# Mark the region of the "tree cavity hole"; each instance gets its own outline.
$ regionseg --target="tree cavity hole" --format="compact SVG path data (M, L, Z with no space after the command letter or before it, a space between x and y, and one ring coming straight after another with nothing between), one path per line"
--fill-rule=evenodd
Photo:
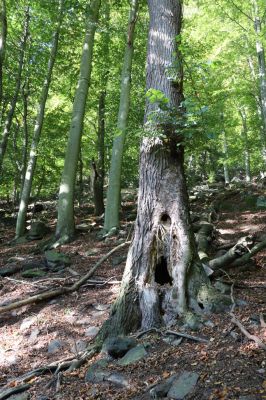
M155 282L161 285L169 284L172 285L172 282L173 280L168 271L166 258L162 256L157 264L155 268Z
M161 223L165 226L170 226L171 224L171 220L170 216L166 213L163 213L161 217Z

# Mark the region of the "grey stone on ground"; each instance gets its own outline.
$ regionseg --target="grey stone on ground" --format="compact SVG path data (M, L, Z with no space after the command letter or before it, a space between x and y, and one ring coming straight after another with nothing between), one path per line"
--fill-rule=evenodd
M104 379L105 374L106 376L106 371L102 370L108 365L109 362L110 361L104 358L97 361L90 366L85 375L85 382L95 383L102 382Z
M32 223L29 231L27 235L27 238L31 240L39 240L43 238L50 230L44 222L40 221L37 221Z
M109 355L114 358L120 358L124 356L128 351L137 345L137 343L135 339L129 337L125 337L117 336L119 337L115 337L107 338L103 344L102 351L103 353L107 353Z
M223 294L230 294L231 292L231 286L222 282L218 280L217 280L214 285L216 289L220 291Z
M23 319L23 320L20 326L20 330L22 331L26 330L32 326L30 325L32 325L36 322L37 318L34 316L35 317L30 317Z
M128 256L123 256L125 255L121 256L113 257L111 261L113 267L120 265L122 262L126 261L127 257Z
M37 336L39 335L40 331L38 328L34 328L36 329L33 329L29 337L29 341L32 343L35 343L37 340Z
M36 269L31 269L21 272L21 276L24 278L38 278L46 276L46 272L44 270Z
M51 341L48 345L48 352L49 354L53 354L57 352L65 346L65 343L61 340L57 339L55 339Z
M168 393L167 392L167 397L176 400L180 400L184 399L187 395L193 391L199 378L198 374L194 372L185 371L173 382L171 387Z
M85 332L85 336L89 337L93 337L96 336L99 331L99 327L93 326L91 326L87 328Z
M87 347L87 342L86 342L82 340L79 340L75 341L75 342L71 348L72 353L81 352L85 351Z
M77 225L76 224L76 229L82 232L87 232L91 229L91 225L84 222L82 223L81 223Z
M23 393L14 395L10 397L9 396L9 400L29 400L30 398L30 394L28 393L24 393L26 392Z
M85 251L85 256L91 256L96 255L100 253L102 253L102 249L100 248L93 248L91 249L86 252Z
M173 346L179 346L183 340L182 336L181 338L177 338L177 337L173 335L169 335L164 338L163 339L164 342Z
M258 196L256 203L256 207L259 208L266 208L266 197L264 196Z
M45 253L46 262L48 266L49 267L53 268L59 266L63 266L70 265L71 262L69 257L66 254L60 253L54 250L46 250Z
M150 395L151 398L154 399L162 398L166 397L174 381L177 377L178 375L176 374L168 378L162 382L158 384L149 391Z
M96 304L95 303L94 308L99 311L104 311L110 308L110 305L108 304Z
M126 366L130 364L134 363L140 360L146 356L148 354L144 346L142 345L137 345L137 346L131 349L125 354L123 358L121 358L118 362L119 365Z
M46 269L44 262L37 260L36 261L32 260L28 261L24 260L24 262L22 264L22 270L25 271L35 269Z

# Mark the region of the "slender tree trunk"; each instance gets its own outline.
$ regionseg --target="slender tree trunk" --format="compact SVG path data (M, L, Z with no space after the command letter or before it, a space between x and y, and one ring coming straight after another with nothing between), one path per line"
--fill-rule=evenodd
M100 88L98 108L98 124L96 148L97 154L97 158L93 164L94 172L93 188L94 206L94 215L102 215L104 212L104 188L105 166L105 107L107 92L107 87L109 78L110 62L110 33L109 29L110 21L110 2L107 0L104 4L103 8L105 32L102 35L102 41L101 45L103 62L101 69L100 79Z
M22 193L23 188L24 184L27 167L27 162L28 150L29 140L28 119L28 107L29 87L29 83L27 79L22 89L23 109L23 146L22 150L21 175L21 188L20 193Z
M246 115L245 109L241 108L239 108L239 112L242 122L242 133L241 131L243 141L244 149L244 154L245 174L245 178L246 182L250 182L251 180L250 161L250 156L248 140L247 120Z
M27 44L27 40L29 33L29 22L30 18L29 7L27 7L25 11L24 30L22 40L21 39L20 52L18 70L15 90L8 114L5 123L0 145L0 177L2 172L3 161L7 146L9 136L15 111L16 106L18 97L20 92L21 84L21 79L23 67L26 48Z
M137 19L139 0L131 0L131 7L129 17L127 40L124 57L124 62L122 71L121 82L120 103L117 124L117 133L113 141L110 171L109 174L109 181L106 204L104 225L104 229L107 233L113 228L119 228L119 218L121 190L121 177L123 153L126 136L126 132L128 121L130 99L131 79L131 75L134 49L133 44L135 27Z
M6 6L6 1L4 0L0 0L0 107L2 108L3 88L3 67L5 56L6 39L7 33L7 27Z
M224 177L225 183L227 186L230 182L230 178L228 164L228 148L227 137L226 132L224 126L224 116L222 112L221 116L222 126L223 131L222 134L222 143L224 158L223 168L224 170Z
M96 145L97 153L97 161L93 163L94 173L93 187L94 209L94 214L98 216L104 214L104 181L105 159L104 161L105 153L105 147L104 149L105 141L105 108L106 90L102 90L99 95L98 116L98 122L97 141Z
M180 125L173 122L173 115L179 121L184 117L180 105L183 98L183 84L181 60L176 39L180 33L182 16L182 8L181 1L173 0L148 0L150 18L149 41L147 63L147 89L160 91L168 100L168 108L159 114L160 118L156 123L156 110L158 105L147 102L145 117L147 137L143 139L140 158L140 172L138 210L133 241L129 251L119 297L114 305L109 319L104 326L101 332L102 337L123 333L127 333L140 327L144 329L163 324L172 324L179 315L189 316L188 307L199 309L199 304L207 309L212 302L210 294L208 279L198 258L193 233L190 226L188 199L183 165L182 128L175 128ZM157 138L148 134L157 131Z
M262 120L262 124L263 128L261 132L262 148L262 153L263 159L266 166L266 71L265 56L265 52L263 44L260 38L262 34L261 29L261 21L259 16L259 12L257 0L253 0L254 20L254 27L256 35L256 49L258 62L259 74L259 81L261 113Z
M74 235L75 226L74 215L74 192L80 145L86 102L90 81L92 66L94 38L98 20L101 0L92 0L90 5L86 23L86 31L80 67L80 74L78 84L75 95L73 107L67 147L66 152L64 167L62 174L59 193L58 210L58 217L56 231L56 236L62 243L71 240Z
M27 209L30 197L31 190L33 178L37 160L37 151L42 129L44 118L45 111L45 107L49 91L52 75L54 65L57 53L60 29L62 21L63 11L63 0L59 0L59 17L56 29L54 35L50 56L48 63L47 73L42 90L39 103L37 116L36 118L28 163L27 167L22 191L20 201L19 209L17 218L16 229L16 238L21 236L25 233L26 223Z

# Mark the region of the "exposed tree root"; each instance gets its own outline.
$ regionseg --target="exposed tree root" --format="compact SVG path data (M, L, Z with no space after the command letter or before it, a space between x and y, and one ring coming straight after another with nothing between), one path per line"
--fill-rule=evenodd
M237 326L244 335L250 340L254 341L258 346L264 350L266 350L266 344L264 343L255 335L250 334L242 324L236 317L233 312L230 312L231 320L233 324Z
M63 286L57 289L47 291L25 299L0 307L0 314L21 307L25 305L36 303L56 297L67 293L71 293L77 291L94 273L99 266L105 261L115 252L119 250L129 244L131 242L125 242L113 248L109 253L104 256L91 268L89 272L71 286Z
M135 335L135 337L139 339L140 338L143 336L152 332L155 332L161 335L162 336L169 336L171 335L188 339L190 340L199 342L204 343L209 343L209 340L197 336L186 334L186 333L168 330L166 331L165 332L157 328L151 328L144 331L142 331Z

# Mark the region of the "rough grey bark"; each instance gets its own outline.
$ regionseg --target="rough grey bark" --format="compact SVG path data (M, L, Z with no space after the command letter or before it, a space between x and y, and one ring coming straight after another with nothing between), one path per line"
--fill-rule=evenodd
M135 27L137 18L139 1L137 0L131 0L131 6L128 25L127 41L124 56L124 62L122 72L121 80L120 103L117 122L117 132L113 142L111 161L109 176L109 182L107 194L105 214L104 225L104 230L107 232L114 228L119 227L119 217L121 194L121 177L123 153L124 145L126 137L126 132L128 120L130 99L131 79L131 74L134 50L133 44Z
M29 83L27 79L22 89L23 111L23 146L22 150L21 171L21 184L20 193L22 193L23 188L24 184L27 167L27 161L28 151L29 139L28 118L28 107L29 87Z
M25 11L25 17L24 21L23 34L20 46L20 52L19 57L18 70L16 80L16 85L15 90L7 116L4 126L0 146L0 177L2 173L3 160L6 150L13 119L17 102L20 91L21 85L21 80L24 61L25 54L29 32L29 26L30 16L29 7L27 7Z
M0 0L0 107L2 106L3 88L3 67L5 56L6 39L7 35L7 27L6 6L6 1L4 0Z
M75 94L67 146L65 160L61 180L59 192L58 211L58 217L56 231L56 237L61 243L69 241L73 238L75 229L74 212L74 193L80 145L86 102L90 81L92 66L94 39L96 29L98 24L99 12L101 0L91 0L86 21L86 29L80 67L80 72L79 79Z
M150 18L149 39L147 62L147 89L157 89L168 99L168 108L160 124L151 122L151 115L156 114L156 104L147 103L145 116L146 126L146 134L141 145L138 208L133 241L129 251L121 288L119 296L113 307L110 318L101 331L102 336L126 333L141 327L144 329L163 324L170 324L180 315L186 316L189 308L199 309L199 303L208 308L211 301L209 282L198 257L193 234L190 223L188 200L183 164L182 132L176 130L176 125L167 117L174 112L178 119L181 113L180 104L183 98L181 57L178 50L176 38L180 34L182 15L182 1L172 0L148 0ZM152 127L153 136L149 135ZM156 130L157 136L153 135Z
M27 209L29 202L33 178L37 160L37 151L43 124L45 112L45 107L49 91L50 84L51 82L53 69L57 53L59 37L63 14L63 6L64 0L59 0L59 15L57 25L55 30L47 69L47 73L44 82L41 95L36 119L34 129L30 152L26 173L21 195L19 209L17 217L15 238L18 238L24 234L26 227L26 223Z
M244 149L244 154L245 174L245 178L246 182L250 182L251 180L250 158L250 156L248 138L247 119L245 109L240 107L239 112L242 123L242 130L241 132L243 141Z

